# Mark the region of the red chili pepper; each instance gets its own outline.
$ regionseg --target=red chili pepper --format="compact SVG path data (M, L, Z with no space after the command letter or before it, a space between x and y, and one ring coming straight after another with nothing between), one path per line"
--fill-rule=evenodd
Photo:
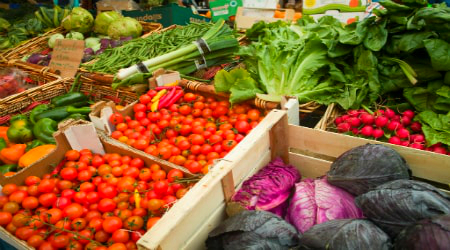
M57 175L65 164L67 160L65 159L63 159L55 168L50 174L53 175Z
M165 89L169 90L174 89L181 89L181 87L179 86L159 86L154 89L157 91L159 91Z
M7 123L11 118L11 115L5 115L7 116L0 117L0 125L3 124Z
M49 48L44 49L42 52L41 50L41 55L48 55L51 51L53 49Z
M160 98L158 105L158 110L166 107L168 102L171 100L177 91L177 89L176 88L172 88L169 93Z
M41 104L47 104L50 102L48 101L38 101L34 102L20 112L24 113L27 112L31 110L37 106Z
M168 101L168 104L167 102L166 107L168 107L175 103L184 95L184 91L182 90L177 90L176 94L174 95L170 101Z

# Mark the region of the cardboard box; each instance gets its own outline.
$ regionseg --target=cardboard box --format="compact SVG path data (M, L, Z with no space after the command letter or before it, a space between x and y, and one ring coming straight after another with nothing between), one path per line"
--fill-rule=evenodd
M74 129L74 127L92 127L92 123L80 120L76 121L72 120L64 124L60 125L60 130L54 134L57 144L57 148L48 155L35 163L19 172L13 176L9 177L0 176L0 184L4 185L8 183L14 183L22 186L27 176L35 176L42 177L43 175L51 172L57 164L63 160L65 152L73 148L69 145L75 141L68 139L65 133L69 130ZM156 163L160 165L163 170L168 171L172 169L180 169L186 176L191 177L192 175L183 168L147 154L142 151L129 147L127 145L119 143L99 130L97 133L98 137L96 138L89 137L89 135L81 136L78 135L76 139L77 142L94 144L92 142L98 139L106 153L117 153L130 156L134 158L139 157L144 161L146 166ZM26 244L26 242L18 239L1 226L0 228L0 238L17 249L24 249L29 250L34 249ZM168 215L170 218L170 209Z
M135 1L131 0L101 0L96 3L97 10L98 12L109 11L113 10L119 12L123 10L135 10L139 9L139 6Z
M154 7L149 10L143 11L138 10L130 11L121 11L124 16L132 17L140 21L161 23L165 27L167 27L174 24L179 25L186 25L190 23L201 22L208 22L211 20L209 18L199 15L194 14L190 8L182 7L177 4L169 4L169 5L157 7Z
M336 10L329 10L322 14L309 15L312 17L316 20L324 16L332 16L340 21L345 24L349 24L353 22L362 20L367 16L365 12L340 12Z
M211 12L212 21L216 21L220 19L229 20L233 20L229 18L232 17L236 15L238 8L239 7L243 6L243 4L242 0L210 0L209 5Z
M329 10L337 10L341 12L364 12L367 5L371 3L371 0L303 0L303 8L302 10L304 15L322 14Z
M251 8L239 7L237 11L235 23L236 29L240 30L247 29L251 28L253 24L260 21L271 22L275 22L281 20L287 21L291 21L294 19L295 11L292 9L283 9L277 11L285 11L285 18L275 18L274 16L276 9L267 9Z

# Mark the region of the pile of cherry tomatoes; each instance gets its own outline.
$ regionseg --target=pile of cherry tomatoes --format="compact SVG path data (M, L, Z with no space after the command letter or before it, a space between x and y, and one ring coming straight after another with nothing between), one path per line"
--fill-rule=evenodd
M215 159L222 158L238 144L263 118L261 111L246 104L242 104L231 106L229 102L225 100L220 101L212 97L206 97L194 93L186 92L183 97L170 107L151 112L151 100L158 93L154 89L139 97L139 102L133 106L134 113L133 117L124 116L119 113L115 113L110 116L110 121L116 126L111 135L113 138L145 152L186 168L192 173L201 173L206 174L213 164Z
M65 153L65 159L58 165L53 173L47 174L42 177L30 176L26 178L25 185L7 184L3 186L2 193L0 197L0 225L12 234L39 250L58 249L79 250L83 249L96 250L127 250L137 249L136 243L139 238L144 235L177 200L183 196L194 183L186 181L183 171L175 169L166 172L157 164L146 166L142 159L123 156L116 153L108 153L104 155L93 154L90 150L70 150Z

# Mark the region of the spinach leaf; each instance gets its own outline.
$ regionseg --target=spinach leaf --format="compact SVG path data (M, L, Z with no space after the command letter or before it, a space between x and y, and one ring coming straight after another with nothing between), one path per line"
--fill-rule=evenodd
M369 26L367 30L367 34L363 41L365 47L373 51L379 51L382 49L386 42L388 37L388 32L385 28L387 22L386 18L385 20Z
M397 35L393 35L390 40L390 41L386 47L386 51L391 54L400 54L403 52L407 53L411 53L420 48L424 48L424 44L423 41L430 38L436 38L439 36L435 32L427 31L423 31L421 32L410 32L406 34Z
M381 5L388 10L388 13L396 13L401 12L410 11L413 9L409 7L408 6L396 3L390 0L381 0L379 1L380 5Z
M450 85L450 71L447 71L444 78L444 83L448 85Z
M437 111L435 107L436 101L439 97L436 93L443 85L442 81L436 80L438 81L433 81L428 83L427 87L422 87L404 88L403 94L407 101L411 103L415 108L416 110L420 111L424 111L428 110Z
M450 44L440 39L426 39L428 40L424 40L425 47L431 59L431 61L433 68L437 70L448 71L450 70Z
M428 110L418 114L415 119L422 123L422 130L424 133L428 146L435 144L440 142L447 145L450 145L450 115L437 114L432 111Z

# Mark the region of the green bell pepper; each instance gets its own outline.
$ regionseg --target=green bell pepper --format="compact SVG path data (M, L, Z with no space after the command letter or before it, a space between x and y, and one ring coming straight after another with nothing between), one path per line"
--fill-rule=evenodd
M53 133L57 131L57 122L49 118L43 118L39 120L38 120L33 129L33 133L35 134L36 138L45 143L50 144L56 144L56 142L54 138L53 137Z
M0 173L5 174L12 171L16 171L17 169L17 165L15 164L8 164L4 165L1 165L0 168Z
M0 150L2 150L2 149L7 147L7 144L4 138L0 138Z
M11 124L8 130L7 131L7 136L10 141L16 143L25 143L33 140L34 138L33 131L33 127L31 123L26 116L22 115L18 115L11 118L10 123Z
M30 120L34 125L37 122L36 117L38 115L48 110L49 110L49 105L45 104L41 104L37 106L30 112L29 118L30 116Z
M84 107L78 108L71 106L65 106L63 107L57 107L53 109L49 110L37 115L34 119L39 120L45 118L49 118L56 121L60 121L72 114L88 114L92 111L90 107Z
M39 146L47 144L37 139L36 139L30 142L28 142L26 147L25 152L27 152L32 149Z

